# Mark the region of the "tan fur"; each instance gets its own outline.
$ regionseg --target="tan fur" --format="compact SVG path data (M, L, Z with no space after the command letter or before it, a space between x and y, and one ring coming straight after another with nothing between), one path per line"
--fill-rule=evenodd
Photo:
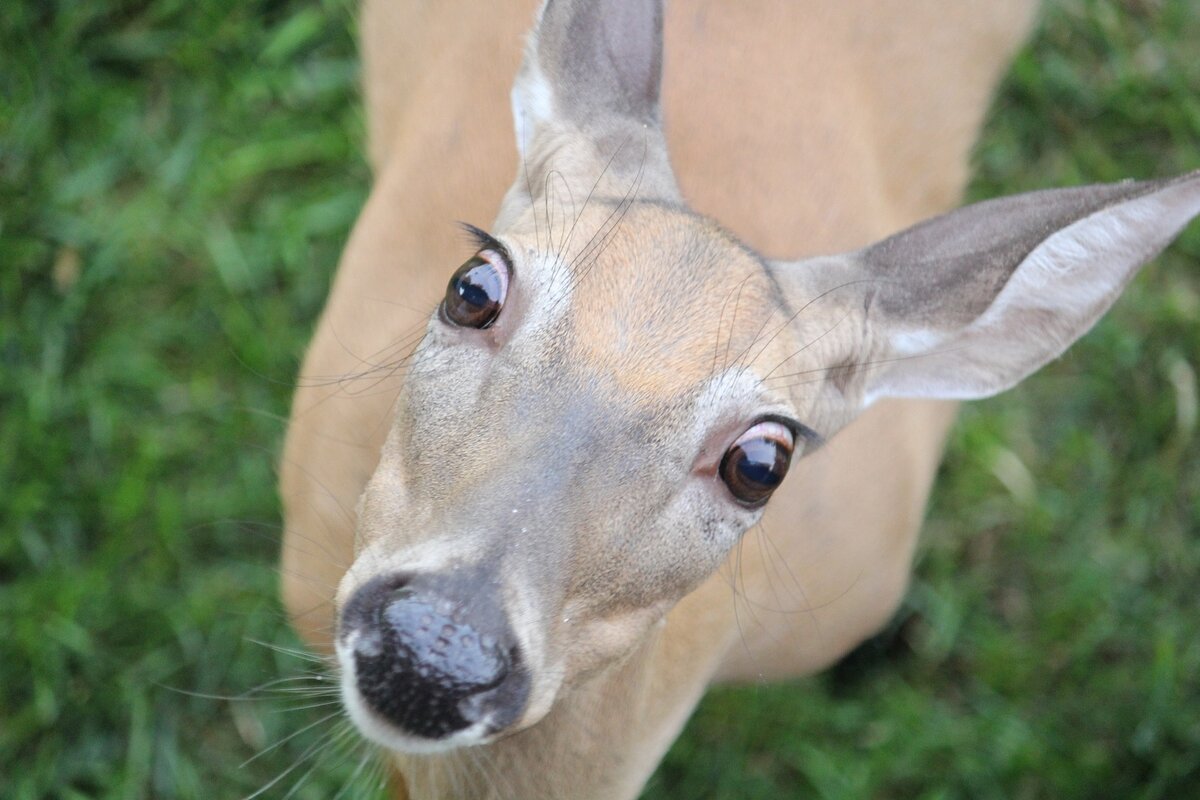
M671 159L687 202L769 257L790 257L851 249L956 203L966 178L966 158L994 83L1031 21L1034 3L949 0L880 4L873 1L679 2L668 4L663 97ZM299 631L314 648L328 652L334 616L333 593L355 556L355 505L379 458L399 383L388 367L415 344L454 267L467 255L453 219L489 224L518 168L507 96L536 3L531 0L507 4L368 0L361 14L370 151L377 181L344 254L335 284L305 362L281 466L287 533L283 553L284 599ZM923 508L955 406L939 402L881 401L818 453L797 462L765 518L714 576L679 602L624 660L565 691L540 723L487 747L490 779L452 760L398 760L414 796L625 798L634 796L711 680L750 680L802 674L827 666L883 624L903 595ZM603 312L631 289L620 272L602 271L589 279L598 291L574 298L580 352L595 365L636 352L635 368L618 372L622 386L643 399L673 395L705 376L722 331L719 305L738 291L738 272L704 276L705 331L665 370L652 367L659 334ZM645 219L621 234L673 237L678 221ZM612 263L627 263L634 243L617 238L605 256ZM736 326L740 336L752 336L758 325L747 319ZM751 284L743 290L759 296L770 287ZM702 316L682 305L681 318Z
M675 264L669 255L680 242L725 236L712 222L695 217L682 217L652 206L631 209L596 264L589 269L573 294L571 314L578 343L574 356L612 377L627 395L647 403L663 402L710 377L715 366L746 349L766 319L734 319L735 311L770 306L771 287L751 255L739 253L741 263L698 258ZM646 290L638 273L655 263L671 263L674 269L662 279L661 290L666 302L629 305L621 299ZM727 299L725 319L713 311L713 298Z

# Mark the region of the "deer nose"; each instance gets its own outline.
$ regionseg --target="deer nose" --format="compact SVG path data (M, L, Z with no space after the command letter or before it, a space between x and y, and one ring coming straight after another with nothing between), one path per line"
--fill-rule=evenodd
M485 720L487 733L494 733L514 723L523 710L529 689L529 678L495 591L489 591L488 582L449 576L386 576L373 579L354 594L342 612L339 637L352 648L356 686L365 703L377 714L411 736L439 740Z

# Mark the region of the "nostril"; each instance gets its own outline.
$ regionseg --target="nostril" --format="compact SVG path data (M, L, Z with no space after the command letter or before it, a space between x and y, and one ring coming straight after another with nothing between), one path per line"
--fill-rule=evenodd
M409 576L402 574L390 574L375 577L356 591L341 612L338 624L338 637L344 644L351 633L359 633L356 649L369 648L374 640L375 645L379 644L378 636L380 632L379 613L388 603L390 598L399 596L408 591L406 587L409 581Z

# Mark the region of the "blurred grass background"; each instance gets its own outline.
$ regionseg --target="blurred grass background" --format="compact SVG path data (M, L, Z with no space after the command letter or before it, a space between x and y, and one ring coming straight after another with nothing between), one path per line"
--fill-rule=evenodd
M248 796L294 766L264 797L328 798L343 788L359 762L353 746L325 747L329 726L309 700L209 699L175 691L234 696L310 665L270 646L296 647L275 597L279 527L273 468L295 372L342 244L367 191L351 2L154 0L101 2L9 3L0 19L0 795L8 799ZM824 676L787 685L714 689L649 785L647 798L1183 798L1200 797L1200 452L1195 437L1200 350L1200 226L1139 278L1108 318L1067 356L1011 394L966 408L947 455L910 597L889 633ZM975 198L1059 184L1163 175L1200 167L1200 5L1188 0L1055 0L1003 88L979 151ZM242 765L274 743L314 722L313 728ZM342 796L370 796L363 780Z

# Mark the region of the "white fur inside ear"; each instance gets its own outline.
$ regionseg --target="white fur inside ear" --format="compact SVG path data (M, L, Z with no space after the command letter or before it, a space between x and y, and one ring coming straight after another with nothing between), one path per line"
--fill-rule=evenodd
M519 155L524 159L530 140L538 128L546 124L554 114L553 92L542 71L528 62L522 69L515 82L510 95L517 144Z
M1174 232L1191 218L1182 208L1175 209L1155 195L1096 213L1049 237L1029 255L1000 293L992 306L972 327L992 324L1004 316L1008 305L1039 306L1071 313L1070 309L1087 309L1105 302L1109 295L1123 287L1139 265L1153 256L1161 247L1156 228L1166 222Z
M890 343L893 350L900 356L905 356L928 352L934 349L944 340L943 336L932 330L918 330L898 331L891 336Z

